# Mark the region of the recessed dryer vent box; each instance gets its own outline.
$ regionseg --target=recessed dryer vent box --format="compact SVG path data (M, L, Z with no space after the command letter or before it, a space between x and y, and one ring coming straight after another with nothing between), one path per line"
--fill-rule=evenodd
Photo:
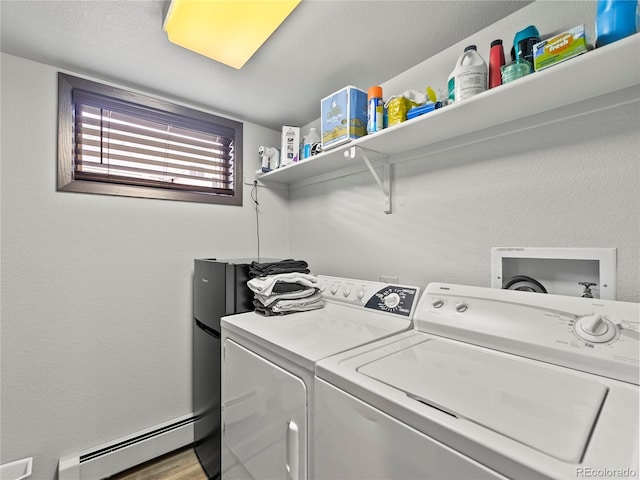
M616 248L535 248L513 247L493 247L491 252L492 262L491 269L492 273L491 286L495 288L505 288L572 296L582 296L586 287L579 282L593 284L589 287L594 299L598 298L616 300Z

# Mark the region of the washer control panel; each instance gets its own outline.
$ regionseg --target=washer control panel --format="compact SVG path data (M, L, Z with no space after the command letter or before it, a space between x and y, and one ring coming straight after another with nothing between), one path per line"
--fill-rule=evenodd
M640 329L640 305L636 303L457 285L432 283L428 286L414 318L417 329L478 345L637 384L639 373Z
M412 318L414 312L418 302L419 292L419 287L400 285L392 285L379 282L328 276L318 275L318 287L325 300L334 301L401 316Z

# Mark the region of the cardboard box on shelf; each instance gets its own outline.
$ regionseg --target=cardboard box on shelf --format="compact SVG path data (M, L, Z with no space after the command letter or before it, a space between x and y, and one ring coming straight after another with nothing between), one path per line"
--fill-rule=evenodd
M300 146L300 128L293 126L283 126L282 129L281 163L281 167L282 167L296 163L300 160L299 156Z
M569 30L537 43L533 46L534 70L539 71L545 69L563 61L567 60L588 51L588 46L586 41L584 25L579 25Z
M362 90L352 86L348 86L322 99L321 104L321 133L322 149L326 150L367 134L367 93Z

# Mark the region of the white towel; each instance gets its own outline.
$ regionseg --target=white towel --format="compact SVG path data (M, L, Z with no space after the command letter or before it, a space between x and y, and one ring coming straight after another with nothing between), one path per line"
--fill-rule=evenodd
M321 308L324 306L324 302L321 292L316 292L310 297L301 299L281 300L270 307L273 312L298 312L312 310Z
M291 273L287 273L253 278L247 282L248 287L254 292L266 296L270 296L276 283L280 282L287 283L296 283L308 287L315 287L317 284L317 279L314 275L295 272Z

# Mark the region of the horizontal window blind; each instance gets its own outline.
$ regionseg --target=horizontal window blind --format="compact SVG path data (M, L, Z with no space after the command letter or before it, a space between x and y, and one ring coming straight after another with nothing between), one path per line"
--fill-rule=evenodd
M58 191L241 206L243 198L243 126L241 122L162 99L77 77L59 72L58 77L58 156L57 187Z
M196 130L191 124L198 123L191 120L129 104L123 105L119 102L80 92L74 95L75 113L74 126L75 132L74 173L77 180L85 180L147 186L225 195L234 195L234 135L225 136L224 128L216 126L207 127L206 123Z

